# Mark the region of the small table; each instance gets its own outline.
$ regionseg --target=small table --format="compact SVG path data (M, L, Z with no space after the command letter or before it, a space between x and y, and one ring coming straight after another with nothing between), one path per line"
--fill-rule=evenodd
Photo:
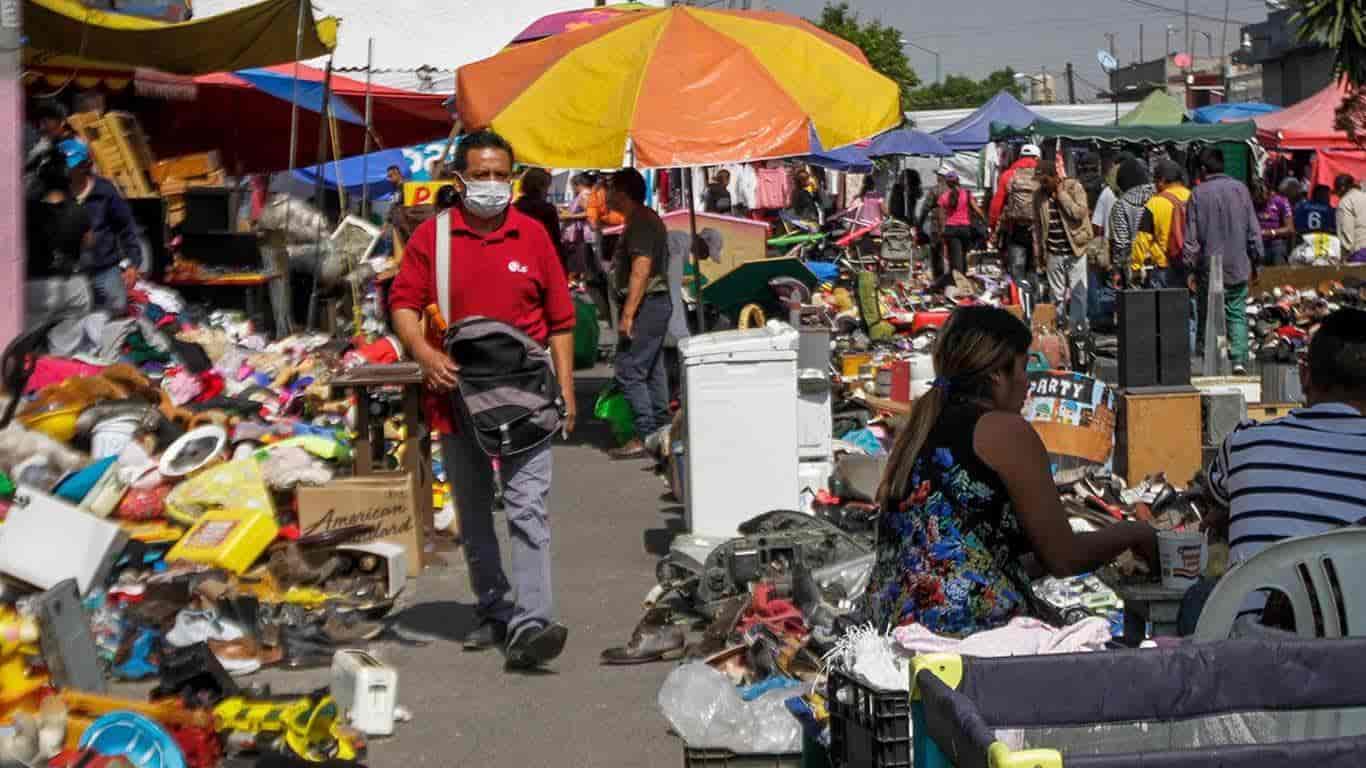
M1123 600L1125 620L1123 643L1131 647L1138 647L1146 638L1146 627L1150 622L1153 636L1178 636L1178 615L1186 590L1166 588L1159 582L1127 582L1102 577L1103 581Z
M331 381L332 386L355 391L357 395L356 422L357 436L352 447L354 473L358 476L372 475L377 471L375 449L376 444L383 452L383 423L372 422L370 411L371 390L391 386L402 386L402 404L405 429L404 454L404 471L410 474L416 482L418 513L424 529L432 528L434 521L433 499L431 489L433 479L425 425L420 408L423 380L420 366L412 362L386 365L362 365L344 372Z

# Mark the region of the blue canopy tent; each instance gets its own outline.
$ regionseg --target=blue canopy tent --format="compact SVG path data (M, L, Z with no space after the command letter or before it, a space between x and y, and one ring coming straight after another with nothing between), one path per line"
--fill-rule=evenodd
M970 115L931 134L954 152L978 152L991 141L991 127L994 122L1019 128L1027 126L1040 118L1008 92L1003 90L994 96Z
M1279 111L1280 107L1260 102L1249 102L1245 103L1232 103L1216 104L1196 109L1192 113L1193 122L1207 124L1253 119L1257 117Z
M916 156L943 157L952 155L954 151L942 141L931 134L906 128L902 128L886 132L874 138L871 147L866 151L869 157L897 156Z
M806 163L837 172L870 173L873 168L873 163L868 153L868 142L864 142L832 150L819 152L805 157Z

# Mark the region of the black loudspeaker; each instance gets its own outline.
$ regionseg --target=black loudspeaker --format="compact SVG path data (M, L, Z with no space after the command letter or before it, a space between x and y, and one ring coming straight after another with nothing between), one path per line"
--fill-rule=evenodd
M227 187L189 187L183 194L185 206L185 217L180 226L180 232L187 234L205 234L233 230L233 215L232 190Z
M1157 334L1157 292L1150 290L1125 290L1118 293L1118 372L1120 389L1157 386L1159 381Z
M1189 386L1191 382L1191 354L1189 333L1190 311L1190 292L1185 288L1172 288L1157 291L1157 347L1156 351L1159 375L1159 384L1163 386Z

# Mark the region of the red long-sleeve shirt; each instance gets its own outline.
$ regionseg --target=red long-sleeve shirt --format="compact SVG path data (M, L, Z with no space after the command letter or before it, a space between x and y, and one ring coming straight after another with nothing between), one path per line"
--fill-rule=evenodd
M510 207L504 225L488 235L477 233L467 225L461 209L450 210L450 315L446 320L450 325L472 316L482 316L508 323L545 345L550 335L574 329L575 309L560 259L541 223ZM418 225L407 245L402 263L392 285L390 300L391 310L408 309L422 315L428 307L438 302L435 280L436 217ZM429 392L425 404L430 426L445 435L454 431L448 398ZM440 349L440 334L429 329L429 339Z
M1009 191L1009 187L1016 170L1023 168L1036 168L1038 164L1038 159L1030 157L1025 157L1018 160L1006 169L1000 176L989 207L989 220L991 228L995 229L999 223Z

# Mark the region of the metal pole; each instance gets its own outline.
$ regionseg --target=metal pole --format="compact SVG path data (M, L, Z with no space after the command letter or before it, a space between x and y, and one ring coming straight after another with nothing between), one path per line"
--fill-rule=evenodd
M1193 37L1190 21L1190 0L1185 0L1184 5L1184 22L1185 28L1184 30L1185 40L1183 52L1190 55L1193 45L1192 41Z
M694 270L694 294L696 301L696 317L698 333L706 333L706 323L704 305L702 295L702 281L701 258L695 246L697 238L695 198L692 168L683 168L688 207L690 233L689 250L692 255Z
M935 51L934 55L936 63L936 84L942 84L943 80L942 79L941 54Z
M274 271L279 275L272 283L273 302L276 318L276 334L282 337L289 335L293 321L292 304L292 293L289 282L288 248L292 209L292 195L286 193L283 253L278 256ZM291 125L290 132L287 183L292 181L296 162L299 120L299 61L302 57L304 27L309 0L299 0L291 102Z
M1230 91L1228 86L1229 78L1228 50L1227 45L1227 37L1229 21L1230 0L1225 0L1224 11L1224 18L1221 37L1221 72L1223 79L1225 89L1224 102L1229 101Z
M367 41L367 60L365 90L365 132L362 161L362 189L361 216L368 221L369 216L370 204L368 193L368 167L371 136L372 106L371 80L373 65L373 36Z
M1138 62L1143 63L1145 54L1144 47L1144 26L1141 22L1139 25L1138 40Z
M0 310L0 344L5 344L18 335L23 327L24 309L25 249L23 175L23 89L21 83L21 56L23 47L21 26L22 0L0 0L0 106L0 113L11 115L0 128L0 198L0 231L8 234L0 240L0 284L5 284L3 306Z
M317 160L315 168L315 191L314 200L320 211L325 211L323 200L323 177L328 147L328 130L327 115L330 108L330 84L332 73L332 59L330 55L325 69L324 86L321 105ZM319 304L320 277L322 262L321 256L315 263L312 279L312 287L309 298L306 325L308 330L316 329ZM318 220L319 229L316 235L316 241L322 241L321 228L325 217L320 216Z

